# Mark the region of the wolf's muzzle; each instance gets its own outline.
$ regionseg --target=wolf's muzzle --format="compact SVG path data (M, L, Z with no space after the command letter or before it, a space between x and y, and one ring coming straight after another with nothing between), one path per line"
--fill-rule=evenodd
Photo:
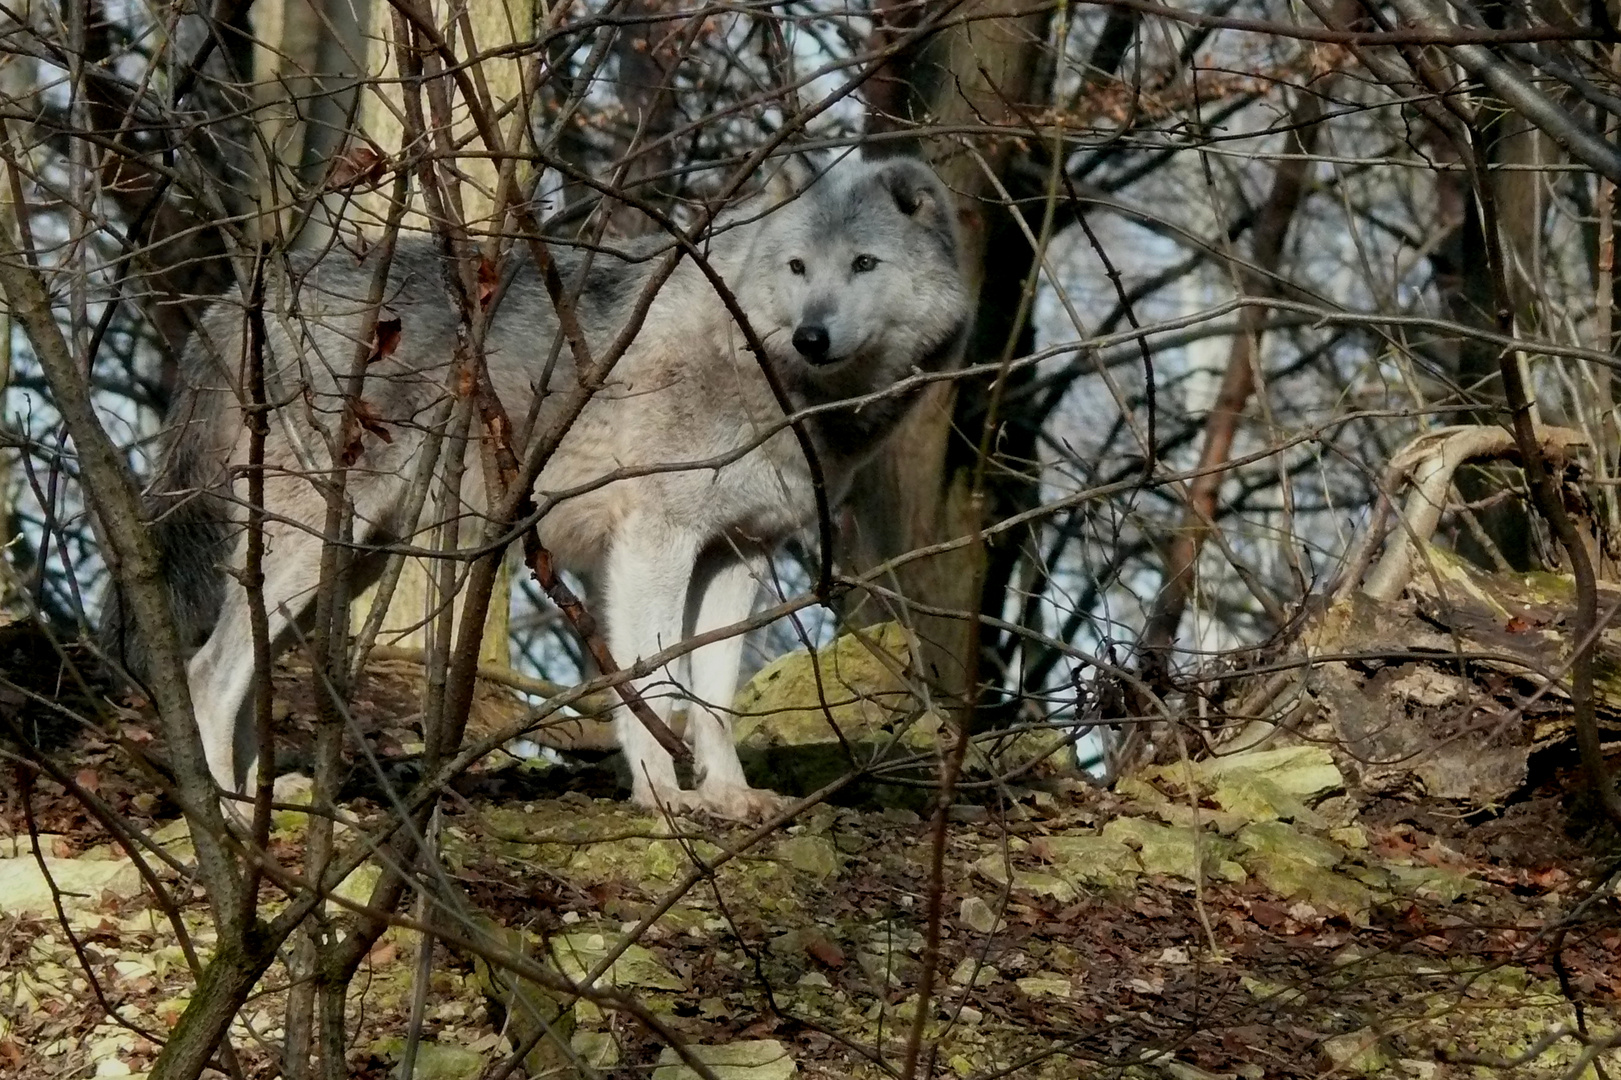
M792 341L796 350L813 363L823 363L829 360L828 354L830 347L830 337L825 327L818 325L802 325L795 330Z

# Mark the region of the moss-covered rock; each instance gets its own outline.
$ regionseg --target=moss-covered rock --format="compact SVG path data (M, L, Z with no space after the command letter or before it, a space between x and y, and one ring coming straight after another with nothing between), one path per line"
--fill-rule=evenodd
M811 835L797 835L778 841L775 854L795 870L810 876L819 882L824 882L835 876L844 861L833 842L826 837Z
M1237 858L1258 881L1283 898L1300 900L1345 916L1359 923L1366 922L1369 909L1376 898L1374 891L1353 876L1335 870L1349 854L1337 844L1280 821L1255 823L1240 831L1235 839L1243 850Z
M905 631L898 623L886 623L840 636L828 646L817 650L800 650L783 655L758 672L736 696L734 734L741 749L764 750L780 746L813 745L839 740L834 728L848 740L860 741L885 730L897 715L907 712L911 696L905 677L912 661Z
M64 908L71 910L99 904L105 892L122 898L135 895L141 888L140 872L128 858L91 859L86 857L62 858L47 856L37 862L24 841L17 846L22 853L14 857L0 859L0 914L11 916L55 916L52 884L58 890ZM41 861L50 878L41 870Z
M418 1080L476 1080L487 1063L486 1056L469 1048L425 1038L417 1044L412 1075ZM407 1043L403 1036L389 1035L378 1040L371 1045L373 1054L397 1065L403 1060Z
M596 985L655 990L679 991L685 989L685 983L661 964L645 946L631 943L620 951L598 981ZM615 935L586 931L558 935L552 939L552 957L560 971L575 982L583 982L591 971L621 944Z
M507 971L490 966L481 956L473 956L472 985L484 996L491 1015L505 1032L513 1049L532 1046L524 1059L525 1070L532 1076L542 1076L570 1067L569 1055L564 1049L575 1032L575 1015L570 1003L531 982L516 978ZM498 926L488 919L479 919L479 926L488 939L505 951L532 958L543 955L538 942L517 930Z
M1026 995L1034 997L1046 996L1067 997L1073 992L1070 978L1050 972L1046 972L1031 976L1022 977L1015 980L1015 985Z
M1135 852L1142 873L1171 876L1193 881L1214 877L1237 881L1246 877L1243 868L1229 858L1233 848L1232 843L1206 831L1186 826L1165 825L1142 818L1123 817L1104 825L1101 838L1104 842L1116 842Z
M970 744L965 765L970 774L1007 779L1012 783L1078 773L1074 747L1076 739L1075 730L1061 726L1034 726L1003 732L993 732L975 738Z
M994 852L984 856L974 863L974 869L986 879L995 885L1038 896L1049 896L1061 902L1070 902L1077 898L1079 891L1074 883L1057 874L1020 869L1009 865L1009 861L1003 854Z
M1342 787L1344 779L1329 750L1319 746L1300 745L1263 750L1253 750L1221 755L1197 761L1179 762L1143 771L1138 778L1157 785L1173 796L1193 794L1207 796L1219 791L1229 791L1235 801L1247 798L1265 805L1275 799L1289 800L1295 805L1323 796ZM1268 796L1263 798L1243 793L1245 784Z
M797 1064L784 1045L776 1040L751 1040L712 1046L690 1045L686 1047L689 1054L706 1065L719 1080L787 1080L798 1072ZM653 1080L699 1080L699 1074L684 1063L673 1048L666 1048L660 1055L658 1067L653 1071Z
M892 621L846 633L820 649L788 652L759 671L734 697L734 731L741 759L752 782L786 793L803 794L823 786L856 766L909 757L917 758L916 778L932 776L944 722L914 689L914 665L907 629ZM1051 776L1075 768L1070 731L1038 726L976 736L966 755L966 769L975 776L1020 779ZM927 791L917 786L874 784L868 790L874 804L919 808L927 803Z
M539 802L516 808L492 808L483 818L483 829L475 836L453 830L443 846L452 862L490 851L558 875L583 888L612 883L630 883L654 891L674 883L692 864L687 851L676 840L665 837L663 825L650 826L648 817L616 799L591 802ZM694 839L690 850L701 858L713 857L719 849L709 841ZM758 874L775 872L775 864L755 864L748 869Z
M1042 841L1042 849L1057 872L1066 880L1093 886L1116 887L1126 885L1138 872L1141 864L1131 847L1118 829L1114 834L1074 833L1045 837Z
M794 651L776 659L756 674L734 697L734 733L743 765L752 782L789 794L803 794L821 787L859 765L917 754L926 755L916 773L921 777L930 771L940 728L940 718L919 708L907 677L912 663L906 630L897 623L885 623L844 634L820 649ZM872 791L873 800L884 805L922 806L927 792L913 786L885 785Z
M959 909L958 919L963 926L981 935L994 933L1006 922L999 918L995 909L980 896L964 897Z
M1327 1065L1335 1071L1357 1075L1370 1076L1382 1074L1392 1065L1394 1058L1389 1049L1375 1033L1363 1031L1337 1036L1324 1040L1321 1049Z

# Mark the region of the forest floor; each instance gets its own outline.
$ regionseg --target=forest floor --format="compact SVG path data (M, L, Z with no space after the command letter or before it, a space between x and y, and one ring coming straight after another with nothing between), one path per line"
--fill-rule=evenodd
M1557 764L1496 813L1464 815L1448 802L1355 799L1326 751L1302 745L1150 771L1102 792L1078 777L1001 790L952 808L941 877L940 963L918 1044L921 1076L1413 1077L1614 1075L1621 1062L1621 918L1614 864L1576 840L1561 797L1578 783ZM721 1064L726 1080L895 1076L906 1056L927 947L931 841L928 822L912 810L820 806L755 848L714 865L749 830L708 821L662 821L601 794L600 783L520 766L486 773L445 805L441 852L466 914L475 910L564 974L577 979L647 913L664 911L605 977L642 1001L682 1040ZM0 1074L23 1080L142 1074L185 1007L193 980L173 930L141 887L134 867L62 787L42 778L23 788L20 770L0 801ZM436 1080L489 1076L527 1012L492 1003L488 971L440 945L434 952L417 1075ZM366 958L349 1003L352 1076L389 1077L404 1047L420 939L397 927ZM557 1027L594 1076L684 1080L663 1043L626 1014L579 1002ZM186 827L115 744L83 736L70 754L79 780L187 864ZM248 1077L270 1074L281 1037L287 971L276 965L232 1032ZM200 951L212 942L202 890L157 864ZM303 815L279 813L271 851L294 870L302 856ZM362 866L344 892L362 898L377 870ZM347 806L362 821L381 812L362 797ZM140 744L153 736L131 720L120 734ZM285 899L266 884L265 911Z

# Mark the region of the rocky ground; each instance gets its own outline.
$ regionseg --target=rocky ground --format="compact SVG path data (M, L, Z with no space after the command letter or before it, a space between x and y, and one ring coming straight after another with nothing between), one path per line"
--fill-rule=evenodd
M1585 1055L1614 1069L1621 968L1621 916L1608 867L1567 837L1552 775L1544 792L1477 824L1413 802L1356 804L1327 751L1302 746L1141 773L1105 794L1074 778L955 807L947 852L940 992L929 1000L922 1050L935 1075L1020 1075L1319 1076L1578 1075ZM642 998L685 1041L734 1054L734 1078L884 1076L901 1061L917 1000L928 888L927 825L913 811L819 807L783 834L704 873L747 830L664 821L577 792L540 801L459 800L444 817L443 856L466 906L566 974L579 978L649 912L664 912L611 966L607 979ZM142 892L133 865L110 849L73 802L42 780L32 793L36 843L10 792L0 866L0 1071L21 1078L140 1074L184 1006L191 979L174 932ZM441 947L434 953L420 1076L472 1077L501 1057L524 1015L480 964ZM418 938L396 929L370 955L351 1001L354 1074L385 1076L401 1052ZM558 1025L598 1076L644 1076L660 1062L661 1043L628 1017L581 1002ZM90 747L81 774L186 863L185 826L160 819L137 783ZM276 968L237 1029L237 1044L251 1073L264 1070L280 1034L283 971ZM278 818L277 853L296 860L303 821L289 813ZM201 898L192 893L182 915L200 950L211 942ZM348 891L359 896L373 870L362 869ZM184 901L186 883L161 871Z
M974 748L942 856L939 975L915 1030L928 941L931 849L925 802L939 726L908 707L903 643L889 631L769 665L738 698L740 742L748 765L787 789L811 790L845 767L824 736L830 714L863 753L888 745L901 764L746 850L748 828L635 813L616 797L612 771L490 761L446 798L440 838L449 924L459 936L526 953L573 980L615 956L604 977L730 1080L896 1076L915 1047L921 1076L1018 1077L1610 1077L1621 1067L1621 860L1582 810L1563 685L1534 673L1560 670L1561 579L1498 580L1440 562L1428 584L1385 606L1352 596L1315 619L1264 676L1224 681L1208 712L1273 718L1249 750L1137 771L1104 792L1076 772L1044 767L998 783L1051 738ZM136 870L60 786L16 768L0 799L0 1075L28 1080L141 1074L185 1006L193 979L172 920L157 909ZM433 1080L485 1077L545 1018L556 1034L525 1063L532 1074L689 1080L664 1040L627 1012L518 989L474 954L440 944L432 951L417 1075ZM171 864L151 861L197 951L212 947L204 899L186 875L191 852L184 825L128 751L161 750L147 718L130 710L110 730L86 731L36 709L78 780L162 844ZM348 1002L353 1076L391 1076L404 1050L421 938L397 927L369 955ZM407 675L379 671L354 703L373 750L409 775L414 690ZM233 1040L249 1077L270 1075L281 1036L287 972L277 965L239 1021ZM278 684L278 711L294 767L311 730L307 692L287 673ZM0 636L0 658L12 678L50 679L52 655ZM1604 638L1601 720L1621 717L1620 640ZM297 871L307 821L290 811L277 814L273 853ZM376 783L355 782L344 798L361 825L381 814ZM378 870L366 866L343 890L361 898Z

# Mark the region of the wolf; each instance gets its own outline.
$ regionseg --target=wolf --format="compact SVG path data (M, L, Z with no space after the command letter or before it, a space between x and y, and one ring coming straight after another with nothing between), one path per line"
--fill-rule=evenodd
M813 475L795 434L781 427L782 408L718 292L691 257L683 257L655 293L640 329L540 472L535 495L570 492L539 519L539 538L562 568L601 574L609 649L622 665L748 617L771 550L815 518ZM804 423L832 501L917 401L918 389L873 397L914 373L946 370L961 355L971 310L952 195L930 168L914 158L845 158L786 199L761 195L715 223L702 247L761 341L770 368ZM335 462L326 434L343 414L346 371L374 328L364 324L374 268L344 252L289 262L266 286L263 362L273 412L264 450L264 593L273 647L284 647L295 623L313 607L326 507L314 481L343 467L358 546L409 541L422 523L401 519L427 419L450 392L458 319L445 287L446 264L431 239L400 239L383 304L400 321L396 348L365 371L366 432L355 459ZM169 510L156 525L178 618L191 626L188 675L203 747L214 779L226 792L246 792L256 751L246 703L254 675L249 606L238 572L245 561L245 309L239 292L211 304L183 355L186 383L172 411L164 466L150 494ZM735 635L699 647L688 656L694 789L682 790L670 755L624 707L614 718L637 806L751 818L770 812L780 800L744 779L726 713L738 680L742 639ZM511 417L536 416L528 430L543 434L576 373L568 348L554 349L559 323L539 273L526 258L490 314L484 348L491 386ZM657 263L657 238L612 250L551 246L592 356L601 356L628 323ZM484 491L480 456L469 451L462 489L466 514L479 514ZM375 576L377 559L354 562L356 577ZM669 702L646 697L662 718Z

